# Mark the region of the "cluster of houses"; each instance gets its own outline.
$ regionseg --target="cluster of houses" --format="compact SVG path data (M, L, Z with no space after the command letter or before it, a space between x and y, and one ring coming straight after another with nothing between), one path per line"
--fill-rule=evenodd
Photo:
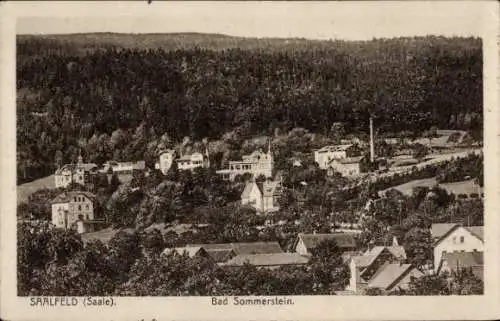
M208 258L220 267L229 268L241 267L246 264L254 265L258 268L275 269L284 266L304 266L308 263L315 248L325 240L334 240L342 253L343 262L350 268L350 279L344 290L338 294L351 295L363 295L370 289L377 289L386 293L399 289L408 289L411 279L422 277L427 274L438 274L456 272L463 268L471 270L476 277L483 280L483 251L484 243L482 226L463 226L459 224L432 224L431 233L434 240L434 263L433 268L425 271L409 264L405 248L394 238L392 244L387 246L374 246L363 252L358 251L355 232L340 232L325 234L309 234L299 233L294 242L289 252L284 252L278 242L229 243L219 244L190 244L184 247L172 248L167 248L163 251L162 255L186 255L192 258L198 256Z
M85 163L82 156L80 155L76 164L66 164L56 170L54 176L56 188L65 188L74 183L84 186L88 186L94 183L98 174L107 174L110 181L111 175L116 174L119 180L122 182L131 180L134 171L146 171L146 166L145 161L129 162L124 162L110 161L106 162L100 167L94 163Z

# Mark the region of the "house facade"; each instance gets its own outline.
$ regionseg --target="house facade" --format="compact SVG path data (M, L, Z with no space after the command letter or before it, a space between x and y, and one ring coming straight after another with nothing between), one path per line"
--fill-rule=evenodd
M103 167L101 171L103 173L107 173L111 170L115 173L119 175L122 174L131 174L135 171L139 170L140 171L144 171L146 168L145 161L129 162L108 161L103 164Z
M64 188L68 187L72 183L76 183L84 186L88 184L93 182L93 178L98 174L98 165L91 163L84 163L83 158L79 156L77 164L67 164L57 169L54 176L56 188Z
M434 256L434 268L436 272L439 267L443 254L447 253L466 252L484 252L483 226L474 226L466 227L457 225L450 230L439 239L435 243L433 252Z
M336 160L345 159L351 157L359 156L359 150L356 145L352 144L344 144L342 145L332 145L326 146L314 152L314 160L318 165L320 169L328 169L329 164L332 160Z
M247 173L252 175L255 178L261 175L267 178L271 178L273 173L274 163L274 159L271 150L270 143L266 154L261 150L255 151L251 154L242 156L242 161L230 161L228 167L224 169L217 171L218 174L222 175L224 179L229 180L234 180L236 176L243 175Z
M51 204L52 216L52 224L59 228L68 229L77 228L77 221L95 221L95 212L96 198L94 194L84 191L72 191L62 193L52 200ZM83 233L86 232L85 225L80 224L79 228L79 232Z
M184 155L176 160L177 164L179 170L193 170L196 168L200 167L207 168L211 165L209 165L208 155L203 155L202 153L196 152L189 155Z
M282 192L282 188L279 181L271 181L266 181L258 183L254 181L248 182L245 187L241 196L241 201L242 205L248 205L256 209L257 212L274 212L279 210L279 198Z
M361 156L351 157L340 159L331 159L327 165L327 173L330 177L336 172L340 173L343 177L349 177L356 176L366 171L366 166L365 157Z

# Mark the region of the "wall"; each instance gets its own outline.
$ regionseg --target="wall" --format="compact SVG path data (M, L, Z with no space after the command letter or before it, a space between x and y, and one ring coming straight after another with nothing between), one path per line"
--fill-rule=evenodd
M434 249L434 268L437 272L443 251L449 252L460 251L471 252L474 250L483 251L484 246L483 242L463 227L457 227L454 231L450 233L447 237L437 244ZM460 237L464 237L464 241L462 244L460 241Z

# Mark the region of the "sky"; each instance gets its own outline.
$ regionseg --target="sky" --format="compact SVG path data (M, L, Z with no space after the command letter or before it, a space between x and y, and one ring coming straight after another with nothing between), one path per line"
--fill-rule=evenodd
M194 2L157 2L148 5L146 1L140 2L116 2L66 3L20 2L15 4L18 34L57 34L99 32L145 33L193 32L216 33L248 37L300 37L314 39L331 39L364 40L373 38L428 35L461 36L479 36L483 29L483 21L484 7L477 2L458 1L406 2L391 1L387 2Z

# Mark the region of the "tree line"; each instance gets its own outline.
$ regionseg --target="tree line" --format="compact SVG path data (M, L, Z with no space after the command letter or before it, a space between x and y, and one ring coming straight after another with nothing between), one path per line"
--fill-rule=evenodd
M187 136L195 140L206 138L214 140L233 130L244 136L273 133L277 129L286 132L296 127L302 127L316 133L329 133L333 123L340 123L346 132L367 134L369 114L377 115L376 125L380 132L402 132L410 128L418 134L434 125L442 128L461 129L480 132L482 127L482 61L481 40L474 38L450 38L422 37L348 43L332 41L313 46L286 47L279 50L256 50L235 48L219 50L196 48L169 50L161 48L127 48L103 45L101 49L75 53L70 50L36 50L44 40L25 39L18 43L17 79L18 99L17 118L18 170L21 183L53 172L57 157L65 162L73 161L80 151L100 161L112 158L141 159L156 152L154 145L165 135L177 143Z

